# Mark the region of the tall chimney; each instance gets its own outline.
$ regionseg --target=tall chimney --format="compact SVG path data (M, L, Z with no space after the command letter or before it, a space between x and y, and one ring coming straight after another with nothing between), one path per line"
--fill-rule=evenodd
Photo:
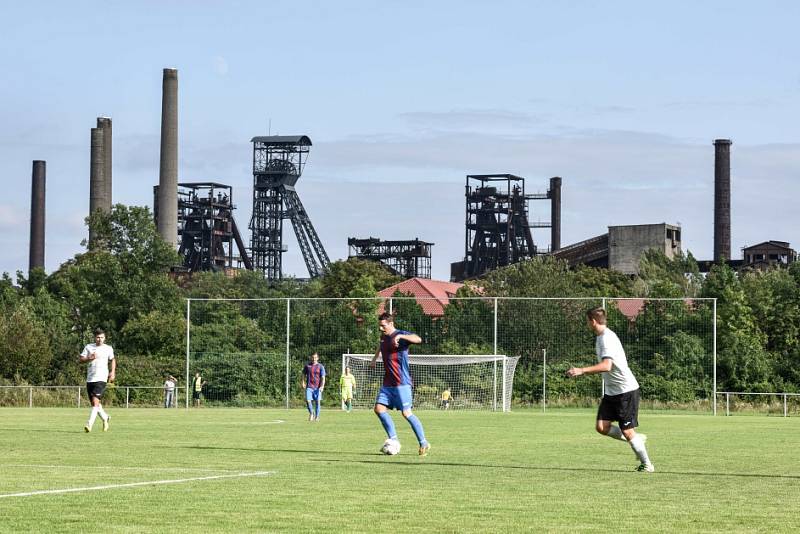
M90 166L90 191L89 214L93 214L96 210L104 210L105 189L104 172L103 141L103 130L100 128L91 128L91 135ZM90 227L89 238L90 246L94 239L94 233Z
M29 272L35 268L44 268L45 234L45 201L46 179L46 162L41 160L34 160L32 167L31 219L30 230L29 267Z
M731 139L718 139L714 141L715 151L715 175L714 218L714 262L719 263L731 259L731 229L730 206L730 151Z
M158 209L159 214L157 224L159 234L168 243L176 247L178 242L177 235L178 218L177 213L177 175L178 153L178 88L177 69L165 68L163 72L162 105L161 140L160 167Z
M560 249L561 233L561 189L562 181L561 177L552 177L550 180L550 189L547 194L551 200L551 252Z
M108 117L97 117L97 127L102 129L103 133L103 163L105 187L105 192L102 210L110 212L113 204L112 198L112 120Z

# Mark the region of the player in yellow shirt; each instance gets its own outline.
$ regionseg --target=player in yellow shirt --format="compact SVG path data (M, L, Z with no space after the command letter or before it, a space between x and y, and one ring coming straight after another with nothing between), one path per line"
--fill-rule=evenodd
M450 389L446 388L441 395L441 403L440 407L445 410L449 409L450 403L452 397Z
M346 411L350 412L352 408L353 393L354 393L356 387L356 383L354 375L352 375L350 367L346 367L344 374L340 377L341 398L346 407Z

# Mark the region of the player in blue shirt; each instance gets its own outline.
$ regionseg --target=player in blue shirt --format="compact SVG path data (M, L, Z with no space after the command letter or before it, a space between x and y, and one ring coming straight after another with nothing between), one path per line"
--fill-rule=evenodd
M374 411L379 418L387 434L389 440L397 440L396 430L388 409L399 409L411 426L419 442L419 456L426 456L431 446L425 438L424 432L421 422L412 412L412 379L409 371L408 350L410 344L419 344L423 341L418 335L394 328L394 317L388 313L384 313L379 316L379 327L382 333L379 347L370 363L370 368L375 368L375 362L381 355L384 367L384 381L376 400Z
M302 386L305 390L305 395L309 417L309 421L314 421L319 419L321 402L326 379L326 372L324 366L319 363L319 355L315 352L312 356L312 361L304 367L303 371Z

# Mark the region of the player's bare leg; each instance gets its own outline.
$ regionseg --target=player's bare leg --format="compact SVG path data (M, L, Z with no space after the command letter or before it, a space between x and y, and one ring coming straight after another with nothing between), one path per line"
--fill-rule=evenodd
M601 434L621 441L627 441L621 429L610 421L604 420L596 420L596 431Z

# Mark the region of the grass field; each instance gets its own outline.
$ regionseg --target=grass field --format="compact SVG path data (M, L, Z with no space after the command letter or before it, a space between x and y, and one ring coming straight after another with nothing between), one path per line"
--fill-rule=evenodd
M0 409L0 529L4 532L313 532L514 532L518 531L605 532L787 532L800 530L800 419L775 417L721 417L643 413L641 430L649 435L648 448L658 472L650 474L632 472L637 463L628 445L593 433L594 411L517 411L509 414L478 412L418 412L434 449L428 457L420 458L409 426L395 413L403 449L395 458L377 454L384 437L376 417L367 410L348 414L327 409L319 423L307 423L304 410L200 409L194 410L112 409L112 430L102 434L99 423L90 435L81 431L88 411L73 409ZM75 491L14 496L44 490L79 490Z

